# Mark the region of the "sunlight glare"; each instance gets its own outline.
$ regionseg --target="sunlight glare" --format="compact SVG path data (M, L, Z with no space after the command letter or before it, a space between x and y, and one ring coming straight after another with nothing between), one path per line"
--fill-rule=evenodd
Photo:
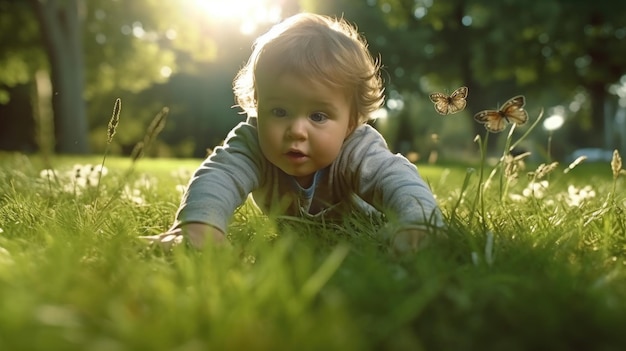
M194 0L196 6L202 12L212 21L237 21L240 25L240 30L242 34L251 34L255 32L258 25L266 23L277 23L281 18L281 6L274 1L270 0Z

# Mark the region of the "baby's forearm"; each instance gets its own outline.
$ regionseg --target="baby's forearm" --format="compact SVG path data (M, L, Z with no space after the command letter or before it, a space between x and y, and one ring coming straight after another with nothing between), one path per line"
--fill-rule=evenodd
M226 236L220 229L203 223L188 223L181 226L183 233L187 238L192 246L198 249L203 249L206 245L217 244L222 244L226 242Z
M402 255L405 254L415 252L421 249L426 246L430 235L427 231L418 229L405 229L399 231L395 233L392 239L392 249L394 253Z

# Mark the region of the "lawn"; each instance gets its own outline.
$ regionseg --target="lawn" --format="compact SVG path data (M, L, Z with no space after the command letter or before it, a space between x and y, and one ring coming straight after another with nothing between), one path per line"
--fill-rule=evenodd
M624 175L613 176L611 164L581 164L565 173L566 164L555 168L526 165L520 160L489 166L479 163L472 167L417 164L422 175L431 185L449 225L448 239L437 240L415 255L396 257L387 251L387 242L378 233L382 225L357 215L346 217L341 225L270 220L247 203L237 211L229 228L232 247L195 252L181 244L168 253L147 246L136 237L162 232L172 222L183 188L199 160L142 159L135 164L124 158L107 157L101 178L95 172L103 157L52 158L55 175L44 171L44 163L39 157L7 153L0 156L0 350L491 350L623 350L626 345L626 228Z

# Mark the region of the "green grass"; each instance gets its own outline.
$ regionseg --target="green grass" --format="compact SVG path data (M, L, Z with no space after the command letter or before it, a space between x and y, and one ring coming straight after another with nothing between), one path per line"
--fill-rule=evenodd
M420 165L420 172L432 186L449 225L448 239L436 241L418 254L399 258L387 253L387 242L376 234L380 225L354 215L339 226L304 223L275 223L245 204L235 215L230 228L231 249L209 249L199 254L180 245L168 254L145 246L136 236L162 232L171 224L180 198L175 186L186 184L189 174L171 175L174 170L192 171L200 160L141 160L130 174L128 159L110 157L105 161L110 172L102 177L99 187L69 186L72 176L51 182L39 176L44 164L38 158L15 154L0 154L0 350L520 350L621 350L626 344L626 204L623 175L614 185L610 164L580 165L565 175L559 168L543 178L550 181L539 198L523 194L529 183L526 174L537 166L522 171L514 183L495 175L489 187L480 190L492 168L486 168L482 184L479 178L480 164L468 172L466 167ZM55 169L61 177L76 164L99 164L102 158L54 158ZM580 188L589 185L596 194L576 197L567 192L570 185Z

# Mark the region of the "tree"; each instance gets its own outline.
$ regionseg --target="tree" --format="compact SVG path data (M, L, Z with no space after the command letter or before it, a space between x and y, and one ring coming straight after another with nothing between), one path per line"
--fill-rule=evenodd
M0 148L18 148L24 150L33 150L36 146L31 136L34 124L31 109L17 111L17 106L29 103L31 89L29 82L37 67L45 66L45 58L38 46L39 38L37 25L33 18L31 10L26 2L18 1L0 0Z
M84 86L84 63L82 35L83 31L85 4L79 0L58 1L54 0L30 0L40 26L42 39L49 62L52 87L54 92L52 100L55 118L55 137L59 153L89 153L88 130L85 102L82 95Z
M117 0L28 0L29 9L24 1L0 0L0 6L8 11L0 13L5 33L21 33L9 38L0 44L5 55L0 55L0 65L23 62L9 75L0 75L0 84L11 87L17 84L32 83L35 71L43 69L49 71L53 89L53 102L56 142L56 151L63 153L89 153L89 121L94 117L87 114L88 109L86 104L96 96L118 91L140 92L155 83L164 82L179 68L180 60L191 62L210 61L215 54L216 49L212 39L192 5L194 1L152 0L121 1ZM0 87L0 103L8 101L7 92ZM34 28L39 28L39 35L27 30L28 35L22 34L24 28ZM46 59L34 60L28 57L28 53L38 53L32 57ZM5 51L7 47L14 49Z
M424 97L429 91L445 89L450 91L462 84L470 88L467 110L472 114L482 109L496 107L514 94L524 93L533 106L551 106L571 101L581 87L589 98L590 114L577 114L579 125L588 126L586 142L597 147L602 143L605 101L610 98L607 88L626 73L626 60L621 59L626 55L626 18L622 15L626 10L626 2L592 2L581 0L509 0L501 1L479 0L428 1L416 0L340 0L312 2L306 4L327 13L342 14L359 24L370 40L372 51L379 52L392 69L391 89L413 92ZM476 133L483 127L476 124Z

